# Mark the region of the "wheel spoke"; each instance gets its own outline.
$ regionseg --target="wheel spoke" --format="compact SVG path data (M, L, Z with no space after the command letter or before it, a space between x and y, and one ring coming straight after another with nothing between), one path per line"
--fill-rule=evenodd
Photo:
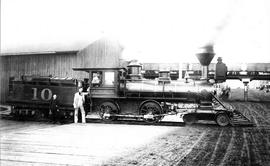
M107 114L117 114L119 110L117 108L115 104L111 102L105 102L101 104L100 107L99 113L100 117L104 120L115 120L118 118L114 117L108 117L104 116L105 112Z
M146 114L148 110L146 109L141 109L142 114Z
M219 126L225 126L229 125L230 121L229 123L229 119L226 114L221 114L217 115L216 121Z
M144 103L141 107L140 110L140 114L143 115L152 115L155 117L149 118L148 118L143 119L147 122L154 123L154 122L158 122L161 118L161 116L156 116L154 115L159 115L161 114L161 110L160 106L156 103L152 102L146 102L148 103Z

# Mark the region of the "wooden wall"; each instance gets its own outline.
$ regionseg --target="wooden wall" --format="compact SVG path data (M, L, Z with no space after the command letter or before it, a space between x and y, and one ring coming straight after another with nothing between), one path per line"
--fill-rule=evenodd
M16 77L18 78L23 75L33 75L48 76L50 75L62 77L67 77L80 78L80 79L89 77L86 72L78 71L73 71L72 69L76 64L76 56L77 58L76 52L60 52L52 54L37 54L25 55L19 54L21 55L0 56L1 73L0 78L1 78L0 95L0 103L5 103L8 91L8 85L9 77Z
M35 75L48 76L50 75L62 77L71 77L79 79L88 78L88 73L81 71L73 71L72 68L85 68L104 67L102 68L111 67L119 67L121 64L121 55L123 48L118 41L110 40L106 38L102 38L92 43L85 48L79 51L65 51L53 53L48 53L26 54L19 53L11 55L0 56L0 77L1 81L0 92L0 102L5 103L8 92L8 85L9 77L19 77L23 75Z
M4 58L0 56L0 101L1 103L5 101L5 94L4 89L7 88L6 83L6 81L5 77L6 77L5 71L5 67Z
M118 41L105 38L96 41L89 45L85 48L78 52L77 60L77 64L76 68L108 68L119 67L121 64L121 56L123 49L123 48Z

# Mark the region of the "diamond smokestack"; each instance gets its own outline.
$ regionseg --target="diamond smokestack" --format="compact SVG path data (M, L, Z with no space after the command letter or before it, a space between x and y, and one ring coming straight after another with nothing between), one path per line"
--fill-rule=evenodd
M208 67L212 60L215 55L214 51L213 46L212 44L209 44L205 46L200 48L200 52L196 54L197 57L199 61L202 66L202 79L207 79L208 77Z
M202 66L208 66L211 62L215 54L214 51L213 46L214 45L211 44L207 45L203 47L200 48L200 52L196 54L197 57Z

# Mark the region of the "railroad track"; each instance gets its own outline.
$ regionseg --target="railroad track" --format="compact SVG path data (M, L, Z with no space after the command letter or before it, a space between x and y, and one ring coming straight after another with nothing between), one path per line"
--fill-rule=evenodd
M161 121L157 123L150 123L142 120L128 119L122 119L114 121L112 120L104 120L96 118L87 118L86 116L86 122L89 123L94 123L113 124L120 124L139 125L143 125L162 126L185 126L185 122L166 121ZM255 126L255 124L240 112L238 111L234 111L234 115L232 119L231 120L231 125L234 126ZM17 118L10 115L10 111L9 107L5 107L5 109L2 109L0 112L0 117L4 119L15 120L30 121L34 121L49 122L49 120L45 118L38 119L28 118ZM73 120L70 119L66 120L65 121L66 124L71 123L73 123Z
M166 122L162 121L158 123L151 123L143 121L135 120L129 120L131 119L125 120L118 120L114 121L106 120L105 121L101 119L93 118L86 118L86 122L89 123L95 123L112 124L120 124L137 125L143 125L160 126L183 126L185 125L184 122ZM29 118L16 118L11 115L10 114L10 110L6 110L4 111L0 111L0 118L10 120L28 121L35 121L44 122L48 122L50 121L46 118L37 119ZM73 123L73 120L67 120L66 119L65 124Z
M144 125L161 126L185 126L185 123L183 122L163 122L163 121L156 123L151 123L143 121L133 120L124 120L110 121L106 121L99 119L86 119L86 122L89 123L96 123L113 124L120 124L137 125Z
M143 121L131 120L122 120L110 121L106 121L99 119L92 119L86 118L86 123L94 123L111 124L119 124L136 125L142 125L159 126L185 126L185 123L183 122L167 122L151 123ZM33 121L45 122L49 122L49 120L47 119L38 119L40 120L32 119L17 119L10 115L6 115L2 116L2 114L0 117L4 119L13 120ZM73 123L73 121L71 120L69 120L64 123L65 124Z

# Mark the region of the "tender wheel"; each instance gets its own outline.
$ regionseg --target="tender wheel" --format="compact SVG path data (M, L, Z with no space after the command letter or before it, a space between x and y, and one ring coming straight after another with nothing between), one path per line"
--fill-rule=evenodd
M220 126L226 126L230 124L230 122L228 116L226 114L222 113L223 114L218 114L216 118L216 123Z
M161 117L162 110L159 104L158 104L154 102L147 102L143 104L142 104L139 111L140 111L140 115L144 115L144 119L146 122L153 123L157 122L161 120L162 116ZM156 116L159 115L161 116Z
M41 120L44 116L44 114L43 113L39 111L35 111L34 118L36 120Z
M99 105L99 116L104 120L117 120L117 117L114 117L110 115L117 114L119 113L119 110L117 106L114 102L108 101L104 102Z
M183 116L183 119L184 123L189 125L193 124L197 122L197 119L195 115L191 114L187 114Z

